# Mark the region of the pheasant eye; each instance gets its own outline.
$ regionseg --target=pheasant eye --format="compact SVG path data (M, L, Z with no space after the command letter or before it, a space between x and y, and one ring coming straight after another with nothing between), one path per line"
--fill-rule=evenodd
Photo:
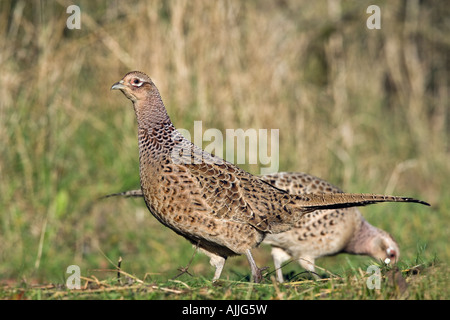
M137 78L136 77L133 81L132 79L132 85L135 86L139 87L141 86L143 82L141 82L141 80Z

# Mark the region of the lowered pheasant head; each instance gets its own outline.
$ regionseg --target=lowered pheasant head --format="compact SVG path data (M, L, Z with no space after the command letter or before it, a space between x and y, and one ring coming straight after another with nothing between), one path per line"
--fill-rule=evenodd
M400 254L400 250L397 243L390 234L385 231L375 227L370 224L361 216L361 224L355 232L344 250L347 253L368 255L375 259L384 261L387 264L391 263L393 264L398 261Z
M373 258L384 261L387 265L391 263L394 264L398 261L400 255L400 251L398 245L394 239L386 232L382 230L378 229L379 233L372 240L370 246L369 253Z

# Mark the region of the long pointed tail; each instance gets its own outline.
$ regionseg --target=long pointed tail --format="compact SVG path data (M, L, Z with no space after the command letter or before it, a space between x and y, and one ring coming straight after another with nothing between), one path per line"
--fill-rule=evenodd
M368 205L383 202L405 202L418 203L423 205L430 206L430 204L426 202L412 198L395 196L370 194L335 193L330 193L326 194L302 194L297 196L293 203L293 207L299 207L300 211L306 213L317 210L343 208Z

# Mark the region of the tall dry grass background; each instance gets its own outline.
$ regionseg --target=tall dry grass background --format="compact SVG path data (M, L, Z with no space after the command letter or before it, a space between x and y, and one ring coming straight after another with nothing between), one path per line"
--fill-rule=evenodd
M449 86L450 10L446 2L434 1L155 1L78 1L81 11L81 30L66 29L67 9L72 1L55 1L0 1L0 8L0 142L0 278L64 282L66 266L77 263L85 274L91 269L112 267L120 255L124 257L123 267L130 272L160 274L167 277L177 274L176 267L186 263L193 251L188 243L157 223L139 200L113 199L98 201L98 196L139 187L136 125L131 104L119 93L109 91L110 86L130 70L140 70L149 74L159 88L175 127L192 129L194 120L203 120L203 128L280 129L280 171L305 171L324 178L350 192L370 192L412 196L431 202L432 209L409 205L381 205L362 209L368 220L392 233L400 244L403 259L413 259L419 254L449 262L449 227L450 129ZM368 30L366 7L375 3L381 7L381 30ZM206 258L198 257L192 270L198 275L213 275ZM233 263L247 267L245 259L236 259L227 266L224 276L232 276ZM258 251L259 264L272 265L266 250ZM329 258L337 264L350 263L348 258ZM259 167L242 165L256 175Z

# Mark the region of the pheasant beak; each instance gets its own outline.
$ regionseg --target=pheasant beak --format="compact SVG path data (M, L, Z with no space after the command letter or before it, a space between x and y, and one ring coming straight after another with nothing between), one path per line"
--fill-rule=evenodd
M112 85L113 86L109 89L112 90L119 90L126 89L126 87L123 83L125 82L122 80L121 80L120 81Z

